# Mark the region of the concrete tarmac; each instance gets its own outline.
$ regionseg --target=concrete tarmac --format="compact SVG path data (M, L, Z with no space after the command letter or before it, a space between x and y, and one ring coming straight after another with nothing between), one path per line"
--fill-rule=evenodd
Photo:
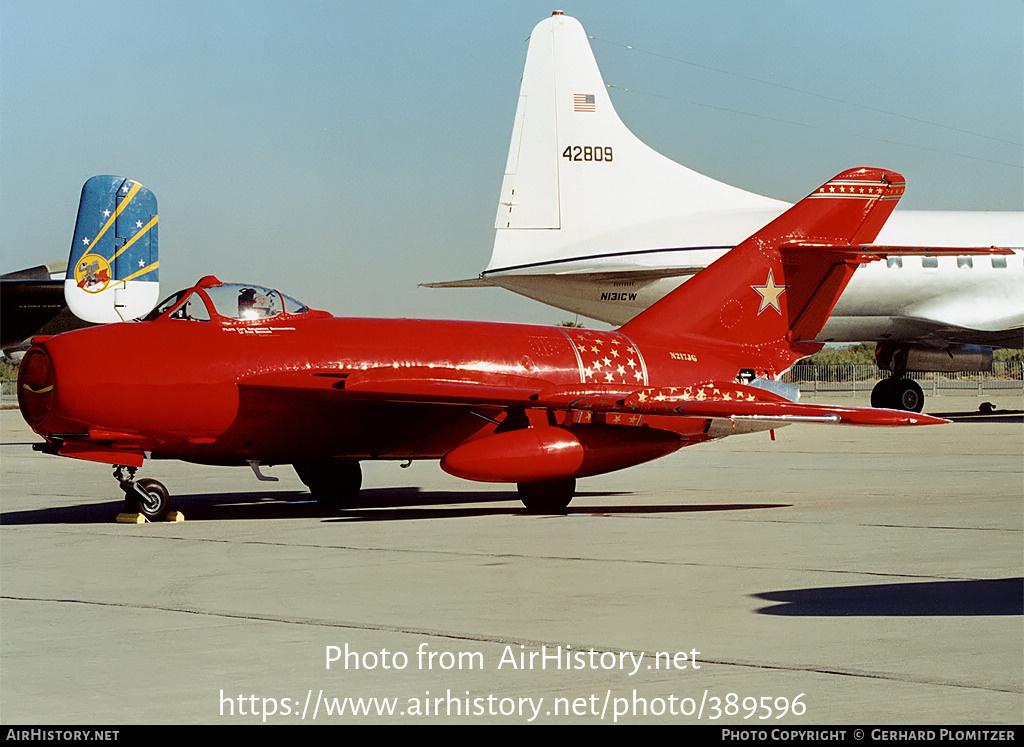
M744 724L766 729L814 724L1020 724L1024 710L1024 536L1024 397L988 394L999 410L979 416L979 397L931 397L928 412L954 416L953 425L888 429L801 426L707 443L640 467L580 481L567 516L528 516L510 488L461 482L433 464L364 463L363 505L337 514L320 511L289 467L268 469L280 482L257 482L249 470L149 462L141 473L166 483L185 523L114 524L121 495L106 466L34 453L32 434L15 410L2 410L0 537L0 719L4 724L351 723L663 723ZM836 405L867 402L833 395Z

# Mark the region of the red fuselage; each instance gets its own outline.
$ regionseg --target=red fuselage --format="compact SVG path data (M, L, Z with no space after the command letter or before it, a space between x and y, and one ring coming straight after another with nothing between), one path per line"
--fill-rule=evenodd
M358 459L438 459L448 473L474 480L516 483L530 509L561 510L569 503L576 478L622 469L714 437L802 422L895 425L928 424L942 420L894 411L803 405L773 381L799 358L821 349L815 339L858 264L894 253L948 253L965 250L870 246L906 186L896 172L863 168L844 171L617 331L449 321L338 319L265 287L224 283L211 276L162 302L144 322L113 325L39 339L25 356L19 375L19 401L25 418L46 440L43 451L112 464L127 498L159 517L166 509L166 490L132 478L147 456L216 464L291 464L314 494L354 494L359 485ZM85 306L121 315L130 299L128 279L108 297L87 298Z
M738 367L703 351L646 346L618 332L508 324L420 320L344 319L312 311L247 321L221 318L199 321L162 316L156 320L99 327L38 340L24 359L20 389L22 412L39 435L73 444L61 454L124 464L126 452L212 464L285 463L326 456L380 459L439 458L467 440L492 433L506 412L485 402L453 405L348 396L343 389L344 376L366 371L459 370L501 381L541 380L554 387L580 385L677 386L717 379L734 380ZM705 438L706 423L698 418L609 415L606 425L669 431L680 440L647 459ZM591 424L589 412L525 410L531 424ZM94 446L90 449L73 447L84 442Z

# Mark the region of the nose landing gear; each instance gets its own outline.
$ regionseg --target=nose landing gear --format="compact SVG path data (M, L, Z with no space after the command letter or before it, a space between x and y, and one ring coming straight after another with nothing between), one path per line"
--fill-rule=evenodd
M169 493L165 486L155 479L145 478L136 481L134 478L137 468L131 466L115 465L113 474L125 496L125 512L130 513L140 513L150 521L161 521L165 519L170 509L170 498Z

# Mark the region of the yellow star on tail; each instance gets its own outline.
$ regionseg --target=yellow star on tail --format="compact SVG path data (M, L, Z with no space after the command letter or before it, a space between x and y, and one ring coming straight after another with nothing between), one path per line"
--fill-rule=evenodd
M761 297L761 302L758 311L759 316L766 308L770 307L774 309L781 315L781 310L779 298L788 286L783 285L779 286L775 285L771 268L764 286L751 286Z

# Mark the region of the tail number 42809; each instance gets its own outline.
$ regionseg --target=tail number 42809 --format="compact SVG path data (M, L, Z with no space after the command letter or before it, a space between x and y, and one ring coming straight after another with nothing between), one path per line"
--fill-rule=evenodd
M613 159L613 150L611 146L589 146L569 145L563 150L562 157L572 161L595 162L611 162Z

